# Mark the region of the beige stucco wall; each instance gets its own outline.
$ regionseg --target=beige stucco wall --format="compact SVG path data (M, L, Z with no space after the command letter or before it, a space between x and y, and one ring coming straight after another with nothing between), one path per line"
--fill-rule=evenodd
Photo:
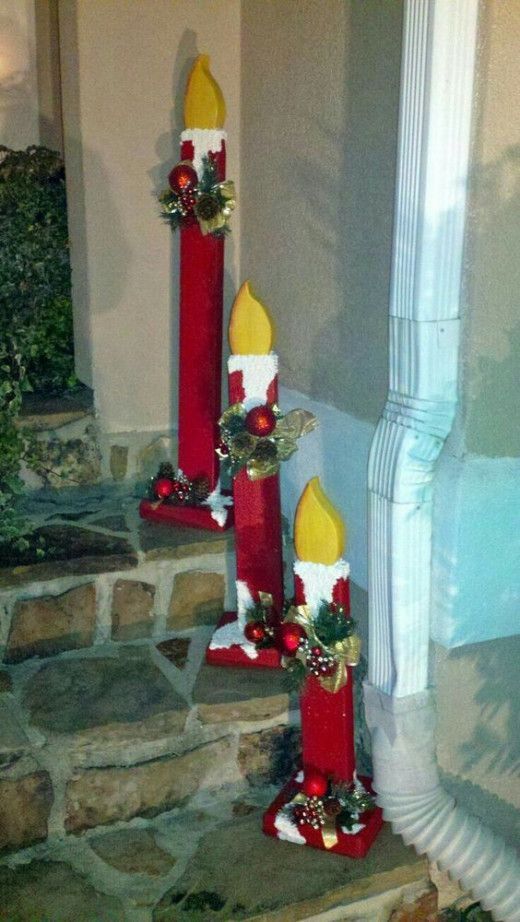
M240 0L107 0L101 3L88 0L60 0L60 22L65 140L72 253L77 367L80 378L94 387L101 426L108 431L167 429L176 419L178 267L178 242L159 219L155 193L165 187L167 174L178 158L184 89L189 70L197 53L208 52L228 105L228 174L237 178L239 161L240 55ZM227 289L237 270L237 252L233 239L227 246ZM240 218L234 217L234 235L238 239Z
M22 149L30 145L39 143L39 121L37 75L35 45L35 7L34 0L2 0L0 7L0 144L16 149Z
M366 420L377 421L387 390L387 316L399 83L402 3L398 0L247 0L242 7L242 200L241 275L250 276L272 308L278 324L278 347L284 384Z
M36 58L38 92L38 110L40 143L48 148L63 152L60 57L59 46L59 0L38 0L35 4Z
M465 450L492 457L520 455L520 418L518 398L520 374L520 21L520 3L516 0L484 0L480 10L480 32L474 118L473 161L469 201L467 255L465 280L466 307L463 324L461 410Z

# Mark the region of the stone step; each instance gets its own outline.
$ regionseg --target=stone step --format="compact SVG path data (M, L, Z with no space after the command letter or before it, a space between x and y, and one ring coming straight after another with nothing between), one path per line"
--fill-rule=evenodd
M212 791L226 787L238 791L268 783L282 783L294 768L299 745L298 734L296 704L284 689L282 673L212 668L202 661L210 631L198 629L181 638L104 647L27 662L6 668L0 700L0 852L26 847L41 840L168 811Z
M93 393L87 386L80 386L72 391L53 396L35 393L25 394L17 425L31 434L34 447L33 456L35 463L30 469L22 465L21 475L28 489L52 488L60 491L80 484L117 483L139 480L145 483L155 475L160 464L165 461L175 463L177 452L177 441L171 430L111 432L103 431L98 424Z
M141 521L138 514L138 497L123 487L92 487L65 491L42 491L31 496L30 508L35 530L28 549L20 552L5 546L0 547L0 657L7 663L16 663L35 656L44 657L109 641L128 641L143 637L162 637L168 632L216 623L229 599L227 574L234 571L232 535L179 527L174 528Z
M20 922L67 922L72 918L89 922L123 920L130 922L225 922L237 919L257 922L318 922L434 922L437 918L437 895L429 880L427 865L385 826L365 860L357 861L267 838L261 833L261 814L268 792L263 790L257 795L232 802L213 797L193 810L170 813L154 819L135 821L131 827L89 833L81 838L72 837L44 851L41 845L29 863L0 866L0 889L2 896L0 918Z
M33 455L36 463L29 469L23 468L21 473L28 487L34 489L49 486L58 489L75 484L90 484L100 482L102 475L102 460L92 392L88 387L79 387L73 391L56 396L33 393L24 395L21 411L17 423L19 427L31 432L33 439Z

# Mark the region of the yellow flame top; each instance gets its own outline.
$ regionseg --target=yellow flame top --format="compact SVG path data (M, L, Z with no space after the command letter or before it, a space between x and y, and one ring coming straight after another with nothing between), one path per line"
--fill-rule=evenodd
M346 527L338 511L329 500L322 488L318 477L314 477L307 484L299 500L295 515L294 532L296 554L300 560L330 565L335 564L344 552L346 541Z
M196 59L188 79L184 103L184 115L185 129L219 129L223 127L226 116L226 107L222 91L209 70L210 60L208 55L199 55Z
M229 322L229 341L231 350L234 354L247 355L261 355L268 354L273 347L275 335L275 324L267 306L253 293L249 280L246 280L239 290L234 301Z

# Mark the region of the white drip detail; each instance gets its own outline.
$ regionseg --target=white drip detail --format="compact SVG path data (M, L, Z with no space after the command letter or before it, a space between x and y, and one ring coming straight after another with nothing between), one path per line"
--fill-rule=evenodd
M306 602L313 613L317 610L322 602L331 602L335 584L341 579L347 579L350 573L350 566L348 562L342 559L338 560L335 564L329 565L296 559L294 566L294 573L302 580Z
M342 834L347 835L355 835L365 828L365 824L359 823L354 823L350 829L346 827L340 827Z
M205 505L209 506L211 516L217 523L221 527L225 527L227 520L229 507L233 507L233 497L222 494L219 480L214 490L210 493L205 501Z
M248 411L252 407L266 402L269 387L278 374L278 356L274 352L264 355L231 355L228 361L228 370L230 374L234 372L241 372L245 399L244 403Z
M256 659L258 656L258 652L254 644L247 641L243 632L246 621L246 611L253 606L254 602L247 585L244 581L236 580L237 598L237 618L226 624L216 629L209 646L210 649L228 649L233 646L239 646L250 659Z
M185 129L181 134L181 143L187 141L192 142L194 151L193 165L200 179L202 168L202 159L212 153L219 153L222 149L223 142L227 140L227 135L225 131L221 129L205 129L194 128L190 129Z
M281 840L287 841L294 844L302 845L306 845L306 840L300 833L296 825L290 818L287 812L283 809L277 813L274 821L274 825L278 832L278 838Z
M246 582L242 580L236 580L237 604L237 620L242 631L244 629L246 622L246 611L254 606L254 601L250 591Z

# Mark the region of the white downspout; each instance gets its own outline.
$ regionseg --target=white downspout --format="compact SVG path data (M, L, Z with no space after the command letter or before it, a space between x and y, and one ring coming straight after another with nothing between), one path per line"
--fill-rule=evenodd
M367 719L372 735L375 789L386 817L409 844L426 854L463 885L501 922L520 922L520 864L516 852L468 814L441 788L435 756L435 705L428 684L429 619L431 588L432 483L437 461L453 421L457 397L459 310L478 12L478 0L405 0L404 15L398 160L390 310L390 378L388 398L372 444L369 468L369 601L370 623L369 680L364 690Z

